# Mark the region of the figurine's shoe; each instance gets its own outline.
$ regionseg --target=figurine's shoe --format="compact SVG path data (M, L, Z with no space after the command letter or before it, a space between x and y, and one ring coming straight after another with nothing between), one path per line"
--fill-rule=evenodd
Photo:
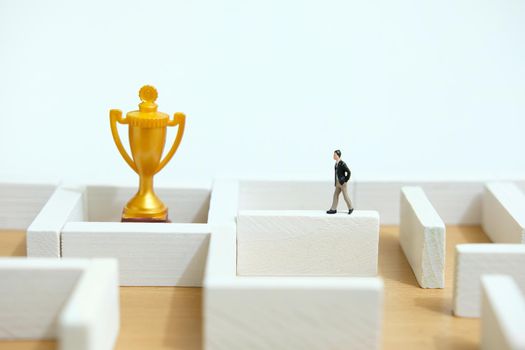
M349 215L353 213L352 212L355 210L352 208L350 209L349 209L348 213Z
M325 212L328 214L334 214L338 211L331 209Z

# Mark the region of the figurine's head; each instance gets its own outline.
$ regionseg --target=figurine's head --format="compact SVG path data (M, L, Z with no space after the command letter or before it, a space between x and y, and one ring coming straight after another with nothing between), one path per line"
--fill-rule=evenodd
M341 151L339 150L335 150L333 154L333 159L337 161L339 161L339 160L341 156Z

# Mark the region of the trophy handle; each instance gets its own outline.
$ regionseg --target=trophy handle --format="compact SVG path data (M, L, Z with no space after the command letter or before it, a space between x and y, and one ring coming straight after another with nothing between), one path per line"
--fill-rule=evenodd
M168 126L174 126L179 125L176 137L173 144L171 148L164 158L160 163L155 173L157 173L164 168L164 167L171 159L177 150L182 138L184 131L185 125L185 121L186 117L184 113L177 112L174 115L173 119L168 122Z
M128 165L138 174L138 171L136 165L123 146L118 132L117 126L117 122L121 124L128 124L128 120L122 117L122 111L117 109L111 109L110 112L110 123L112 135L113 138L118 150Z

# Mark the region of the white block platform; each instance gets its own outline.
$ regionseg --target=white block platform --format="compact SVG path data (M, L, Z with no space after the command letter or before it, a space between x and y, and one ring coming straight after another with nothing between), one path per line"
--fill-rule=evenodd
M214 185L210 207L210 223L212 227L204 284L204 349L308 349L379 349L382 323L383 287L382 279L375 277L249 277L237 275L237 230L235 220L243 190L249 183L240 186L236 181L218 180Z
M445 280L445 270L446 234L445 225L428 199L421 187L403 187L401 191L400 214L400 244L419 284L423 288L444 288Z
M118 259L121 266L120 286L202 286L205 265L208 249L210 231L207 224L184 224L112 223L90 222L71 222L66 224L62 230L62 257L113 257Z
M481 350L525 350L525 297L515 282L511 277L503 275L486 275L482 277L482 303L481 326Z
M456 246L456 260L453 295L453 311L456 316L467 317L480 317L481 303L481 284L480 280L481 276L488 274L505 274L513 277L522 291L525 291L525 245L519 244L460 244Z
M329 215L323 211L303 210L299 211L289 210L247 210L239 212L237 222L237 274L246 276L373 276L377 274L379 227L379 217L376 211L354 211L351 216L346 213Z
M61 186L56 190L28 230L27 234L28 256L64 257L113 257L119 259L120 275L120 284L130 286L201 286L211 229L207 223L210 194L209 186L196 187L191 185L181 185L174 187L158 187L156 192L169 208L169 217L172 223L163 224L149 223L120 223L120 217L123 207L136 191L133 187L103 186Z
M482 226L484 231L491 240L496 243L525 243L525 195L514 183L506 182L493 182L486 185L483 197L483 215Z
M51 339L58 338L61 350L104 350L113 348L118 334L120 321L119 313L118 268L115 259L66 259L62 260L46 258L0 258L0 335L0 339Z

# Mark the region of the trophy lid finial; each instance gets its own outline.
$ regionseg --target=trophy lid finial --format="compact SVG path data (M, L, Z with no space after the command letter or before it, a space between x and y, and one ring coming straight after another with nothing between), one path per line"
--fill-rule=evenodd
M139 96L142 102L139 105L139 110L142 112L155 112L157 109L157 105L155 102L158 96L158 93L154 86L146 85L141 88L139 92Z

